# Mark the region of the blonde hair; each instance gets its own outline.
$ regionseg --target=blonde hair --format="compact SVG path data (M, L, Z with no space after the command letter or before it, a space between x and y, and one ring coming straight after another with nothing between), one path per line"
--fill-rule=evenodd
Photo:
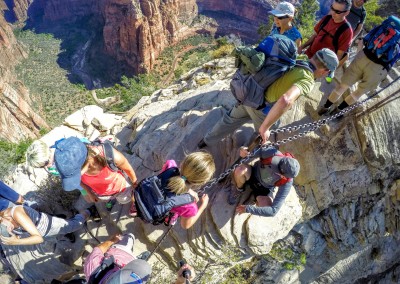
M185 157L181 164L180 168L180 172L181 176L177 176L170 178L168 184L168 188L173 192L177 194L181 194L186 193L191 185L196 186L200 186L204 184L209 181L214 174L215 170L215 164L212 155L208 153L204 152L194 152Z
M26 161L28 165L32 167L39 168L46 166L49 161L50 157L50 150L47 144L41 140L36 140L27 148L26 155Z

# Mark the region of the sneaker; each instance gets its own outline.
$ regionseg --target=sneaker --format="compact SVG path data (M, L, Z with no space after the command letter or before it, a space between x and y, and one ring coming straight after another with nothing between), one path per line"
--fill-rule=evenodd
M71 232L72 233L68 233L63 236L68 239L71 243L75 243L76 239L75 235Z
M235 187L234 187L230 190L227 201L229 205L233 205L237 203L239 200L242 194L245 190L246 189L242 189Z
M105 205L107 211L111 212L111 211L113 207L116 203L116 199L112 199L108 201Z
M88 212L89 210L90 216L93 220L95 223L96 221L96 223L101 221L101 218L99 213L95 205L90 206L92 207L87 208Z
M199 149L205 148L207 145L204 140L205 139L201 139L201 141L197 144L199 145L197 145Z
M142 252L139 256L138 254L137 259L147 260L151 253L150 251L146 251Z
M137 217L137 209L135 203L133 202L130 208L129 212L129 216L133 217Z

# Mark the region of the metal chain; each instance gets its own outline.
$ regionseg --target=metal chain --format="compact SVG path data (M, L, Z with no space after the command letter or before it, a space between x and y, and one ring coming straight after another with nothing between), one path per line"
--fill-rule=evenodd
M239 166L248 161L257 154L260 149L265 148L272 146L279 146L288 142L296 140L303 137L307 134L314 131L319 128L328 123L364 104L384 90L397 81L400 77L399 77L394 80L388 85L367 98L354 104L349 106L342 110L326 118L320 119L316 121L295 126L284 127L269 131L271 134L284 133L291 133L298 130L306 128L311 128L307 130L300 133L284 139L273 142L268 141L266 144L258 146L245 157L238 162L233 165L219 176L211 180L202 188L198 191L200 195L204 193L215 185L220 181L224 179L229 175Z

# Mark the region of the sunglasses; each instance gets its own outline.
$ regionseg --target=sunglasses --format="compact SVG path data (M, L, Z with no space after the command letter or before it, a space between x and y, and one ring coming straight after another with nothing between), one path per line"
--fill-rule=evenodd
M348 12L346 11L348 10L342 11L334 9L332 5L331 4L330 9L337 14L340 14Z
M283 16L279 16L281 17L275 16L273 16L280 20L289 18L289 16L287 15Z

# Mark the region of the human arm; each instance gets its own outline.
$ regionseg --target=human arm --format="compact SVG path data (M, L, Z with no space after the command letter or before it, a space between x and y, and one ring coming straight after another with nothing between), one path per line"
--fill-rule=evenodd
M295 42L298 49L298 51L299 55L302 51L301 44L302 46L302 39L301 38L297 38Z
M117 234L113 236L108 240L98 245L97 248L99 248L103 254L107 252L110 247L115 244L121 240L122 240L122 236L118 234Z
M97 202L98 200L97 196L93 193L91 188L87 185L82 182L81 183L81 187L85 190L81 190L81 193L84 199L89 203Z
M250 205L246 205L245 208L245 212L250 214L267 217L271 217L275 216L282 206L283 205L286 198L289 193L293 183L293 181L290 181L285 184L281 186L279 186L278 191L273 201L271 206L258 207L256 206ZM244 212L240 212L237 208L237 213L244 213Z
M23 197L10 187L0 180L0 196L14 203L22 204L24 201Z
M263 140L263 143L266 143L268 141L270 134L270 127L290 108L299 96L300 96L301 92L299 86L294 85L289 88L289 90L284 93L273 106L264 120L259 129L259 132Z
M209 198L207 194L203 194L203 195L201 198L201 204L198 208L198 210L195 216L187 217L181 217L181 225L184 229L188 229L194 225L201 215L206 208L208 204L209 200Z
M363 23L359 23L357 26L357 27L353 32L353 41L356 40L361 31L363 27Z
M31 219L26 213L23 208L23 206L17 206L14 210L13 216L12 217L16 223L18 223L25 231L29 233L30 236L26 238L19 238L19 236L13 235L7 237L1 236L0 238L2 243L6 245L31 245L43 243L44 239L40 234L38 230Z
M138 181L137 180L136 174L132 167L128 161L123 154L115 149L113 149L114 153L114 161L117 167L126 173L130 179L133 184L134 187L136 187Z
M313 34L306 42L299 46L298 51L299 54L301 54L305 48L306 48L312 44L315 39L317 35L315 32ZM301 38L300 41L301 43Z
M185 264L178 270L177 274L177 278L175 282L175 284L184 284L186 283L186 279L182 276L184 270L190 270L190 275L188 280L191 281L195 278L195 274L194 270L190 265L186 264Z

